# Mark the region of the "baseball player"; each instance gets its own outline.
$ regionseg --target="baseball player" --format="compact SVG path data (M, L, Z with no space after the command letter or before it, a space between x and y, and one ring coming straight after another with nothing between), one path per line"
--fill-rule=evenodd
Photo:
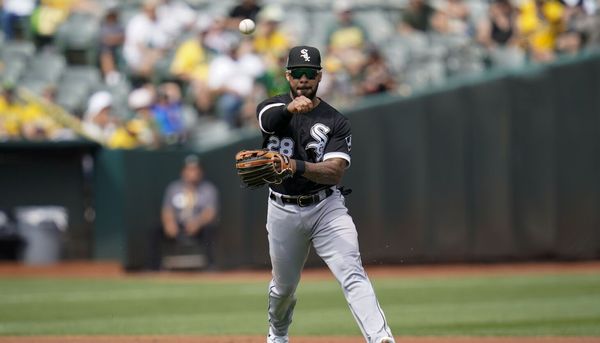
M321 57L318 49L308 46L296 46L289 51L286 76L290 89L289 93L275 96L260 103L257 108L258 122L263 135L263 148L288 156L294 175L280 183L270 185L267 224L269 250L272 266L272 278L268 292L269 303L268 309L269 325L267 343L286 343L296 301L295 292L311 245L328 266L342 287L346 299L359 327L368 343L394 343L394 339L370 282L362 266L356 228L345 204L343 188L337 188L345 171L351 165L351 128L348 119L316 95L321 76Z

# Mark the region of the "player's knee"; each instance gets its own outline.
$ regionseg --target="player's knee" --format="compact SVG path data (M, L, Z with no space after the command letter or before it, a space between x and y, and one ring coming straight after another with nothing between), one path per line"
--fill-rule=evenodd
M283 298L293 297L294 293L295 293L296 287L295 285L289 285L279 284L275 283L271 289L271 292L278 297Z

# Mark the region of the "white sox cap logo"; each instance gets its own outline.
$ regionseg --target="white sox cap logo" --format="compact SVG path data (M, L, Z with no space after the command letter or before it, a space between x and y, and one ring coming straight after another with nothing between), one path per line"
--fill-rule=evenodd
M308 55L308 51L307 49L303 49L299 52L301 52L301 57L303 57L306 62L310 61L310 56Z
M289 69L303 67L321 69L321 57L318 49L310 46L297 46L290 49L287 63L286 68Z

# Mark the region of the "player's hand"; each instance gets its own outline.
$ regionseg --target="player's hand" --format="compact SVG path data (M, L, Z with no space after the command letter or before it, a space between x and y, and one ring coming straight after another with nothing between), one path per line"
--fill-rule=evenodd
M306 113L312 110L314 106L312 100L302 95L301 94L299 90L298 92L298 96L293 99L293 101L288 104L287 108L290 113L299 114Z
M270 160L273 162L274 167L276 171L281 172L284 167L282 165L282 160L279 158L274 157ZM295 172L295 160L293 159L288 159L290 161L288 162L289 166L292 170L292 172ZM287 159L286 157L285 156L281 156L285 159Z

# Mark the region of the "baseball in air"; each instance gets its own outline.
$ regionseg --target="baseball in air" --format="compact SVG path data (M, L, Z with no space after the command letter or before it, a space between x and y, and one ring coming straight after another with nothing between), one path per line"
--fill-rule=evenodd
M239 31L244 34L252 34L254 31L256 26L254 21L251 19L243 19L239 24Z

